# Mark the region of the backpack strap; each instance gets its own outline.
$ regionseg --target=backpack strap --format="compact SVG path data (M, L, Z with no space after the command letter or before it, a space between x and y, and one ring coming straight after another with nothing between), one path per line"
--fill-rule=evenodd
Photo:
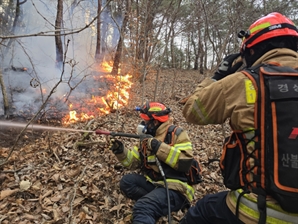
M265 224L267 215L266 214L266 191L262 188L260 180L261 176L258 175L254 177L254 178L259 181L256 182L256 188L251 185L250 186L255 194L257 194L257 205L259 213L259 217L258 224ZM267 66L263 64L259 64L259 65L248 68L244 70L244 74L246 71L256 83L257 87L257 95L260 96L261 94L259 86L261 85L260 82L260 78L259 73L261 66ZM257 106L257 118L256 122L258 123L258 129L255 130L255 135L253 139L256 137L260 137L260 129L261 119L263 119L261 111L261 99L262 98L258 97ZM258 149L260 158L261 158L261 154L260 156L261 151L260 147L261 147L259 140L258 142L255 142L255 148ZM260 161L256 161L257 163L261 163ZM240 196L238 199L239 199L240 202Z
M259 187L260 188L253 189L253 193L257 194L257 205L259 213L259 219L258 224L266 224L267 213L266 210L267 207L266 202L266 197L267 195L265 190Z
M173 140L174 134L177 136L181 135L180 134L183 130L183 129L174 125L170 125L167 130L167 133L164 139L164 142L170 145L173 145Z

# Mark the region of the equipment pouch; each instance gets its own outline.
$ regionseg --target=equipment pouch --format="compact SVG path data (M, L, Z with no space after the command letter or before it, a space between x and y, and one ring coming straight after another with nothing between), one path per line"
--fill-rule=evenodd
M240 172L239 172L242 166L241 163L242 160L239 160L239 158L243 158L243 151L241 143L236 133L233 133L231 136L225 139L225 143L224 145L223 152L220 159L220 166L224 179L224 183L226 187L232 190L233 190L237 189L241 187L241 179Z
M193 159L191 167L188 173L186 173L187 180L188 184L193 185L197 184L202 182L201 169L199 162L197 160Z

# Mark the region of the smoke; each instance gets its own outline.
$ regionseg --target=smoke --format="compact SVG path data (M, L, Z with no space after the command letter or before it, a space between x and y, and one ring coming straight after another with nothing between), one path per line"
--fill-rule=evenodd
M41 1L31 0L21 5L22 12L19 24L15 31L15 35L37 34L37 36L18 38L14 40L5 56L1 62L1 67L10 102L13 106L12 114L27 113L35 113L52 90L53 92L50 102L45 109L48 110L54 109L62 111L68 107L69 102L64 101L72 99L78 100L91 97L93 89L97 89L97 93L99 94L108 88L104 82L94 81L94 78L98 79L101 74L95 71L96 67L94 59L96 40L96 30L95 23L88 28L80 32L65 36L62 38L66 59L66 63L63 70L57 69L56 60L55 40L54 36L38 36L39 33L54 35L54 27L56 16L57 1ZM63 23L64 33L78 30L86 26L96 16L97 10L96 1L79 1L79 5L74 1L63 1ZM3 98L1 93L0 98L0 105L3 106ZM4 114L3 108L0 108L0 115ZM61 82L54 91L53 88L59 82ZM115 31L111 35L115 40Z

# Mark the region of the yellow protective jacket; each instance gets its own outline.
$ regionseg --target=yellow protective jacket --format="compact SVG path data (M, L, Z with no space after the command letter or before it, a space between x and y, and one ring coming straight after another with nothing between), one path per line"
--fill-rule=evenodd
M207 78L200 83L193 94L188 100L184 106L183 111L183 115L188 122L201 125L212 124L219 124L223 123L228 119L230 119L230 125L233 131L253 131L255 126L254 123L254 116L255 104L252 102L247 102L247 94L245 84L248 79L249 78L239 71L218 81L215 81L210 78ZM276 63L282 66L288 66L294 68L298 68L298 53L288 49L274 49L265 54L255 62L253 66L265 63ZM292 221L298 218L298 214L288 213L282 210L275 200L269 197L268 196L267 205L267 209L272 208L274 212L270 213L267 212L267 223L293 223ZM240 219L245 223L258 223L258 210L250 209L252 204L256 205L255 195L251 193L242 198L240 203L239 214ZM237 191L231 191L227 197L227 204L231 210L235 214L236 206ZM250 153L253 150L254 144L250 144L246 147ZM250 202L249 206L245 203L245 199Z
M162 162L166 164L173 169L178 170L184 170L186 164L191 165L193 158L193 154L192 145L188 135L186 131L182 130L182 131L178 136L174 135L172 140L173 144L172 146L162 142L156 154L156 155L160 162ZM117 159L126 167L130 169L137 169L141 167L141 159L139 151L139 145L133 147L133 149L124 148L124 152L120 154L116 154ZM175 179L167 179L167 184L169 189L175 190L181 193L190 201L192 201L194 197L194 187L185 182ZM171 117L168 121L161 124L161 126L157 129L156 134L154 138L163 141L167 133L168 127L173 123L173 119ZM147 176L147 180L151 182L157 186L164 186L164 181L154 181ZM156 165L152 164L153 165L148 165L150 168L159 173L159 169ZM155 160L155 156L151 156L150 160L153 161Z

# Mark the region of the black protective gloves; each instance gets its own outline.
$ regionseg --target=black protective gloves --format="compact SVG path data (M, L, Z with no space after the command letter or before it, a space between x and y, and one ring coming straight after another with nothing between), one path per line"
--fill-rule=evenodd
M240 67L243 63L242 60L237 60L240 56L240 53L235 53L237 54L231 54L225 57L221 63L217 71L215 72L213 77L211 78L216 80L218 80L217 81L227 76L236 72ZM237 61L235 64L233 64L236 59Z
M146 145L147 151L150 155L155 155L157 152L161 144L162 143L158 140L154 138L147 138L142 141L142 145Z
M114 154L118 154L123 153L124 149L124 146L122 142L116 139L111 139L110 143L109 148Z

